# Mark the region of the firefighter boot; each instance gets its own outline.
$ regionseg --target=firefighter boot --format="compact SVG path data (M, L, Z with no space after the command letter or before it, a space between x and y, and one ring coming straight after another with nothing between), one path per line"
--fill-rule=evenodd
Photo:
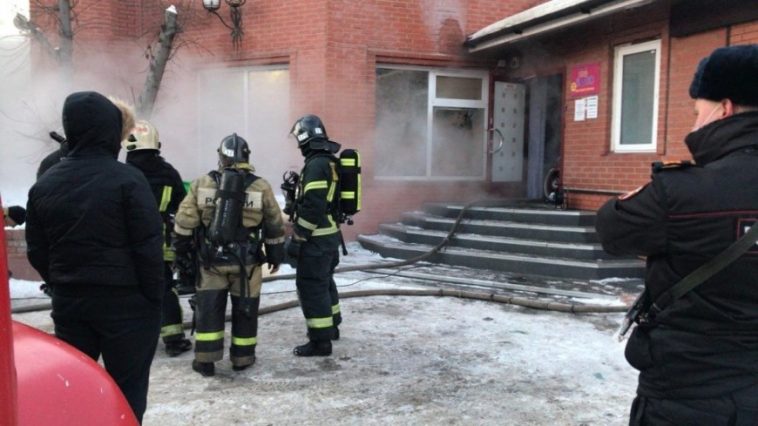
M165 343L165 350L168 356L175 357L179 355L192 349L192 344L189 339L183 338L184 339L174 341L170 341Z
M232 365L232 369L235 371L242 371L252 366L255 362L256 359L254 354L253 356L252 354L252 362L248 363L250 364L240 365Z
M200 362L196 360L193 360L192 365L192 369L200 374L204 377L210 377L215 375L215 364L212 362Z
M332 354L332 345L330 340L320 341L310 340L307 344L301 345L294 348L293 353L297 356L307 357L318 356L328 356Z

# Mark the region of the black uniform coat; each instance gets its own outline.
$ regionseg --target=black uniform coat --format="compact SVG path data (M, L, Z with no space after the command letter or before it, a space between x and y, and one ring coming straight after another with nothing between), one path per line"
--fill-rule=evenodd
M156 304L160 303L164 287L161 221L155 199L142 172L115 159L120 148L121 114L117 108L100 95L90 92L82 92L69 96L64 107L63 123L71 149L70 154L43 174L29 192L26 235L28 260L47 283L55 287L81 288L84 296L92 287L132 287L141 291L144 296Z
M629 254L647 257L645 284L653 300L689 273L728 247L758 220L758 111L735 115L712 123L689 135L686 142L697 165L666 168L654 171L651 182L637 193L609 201L598 211L597 230L605 250L614 254ZM713 277L666 308L648 325L637 327L630 338L626 350L627 361L640 371L638 394L654 398L707 398L723 395L758 382L758 246Z

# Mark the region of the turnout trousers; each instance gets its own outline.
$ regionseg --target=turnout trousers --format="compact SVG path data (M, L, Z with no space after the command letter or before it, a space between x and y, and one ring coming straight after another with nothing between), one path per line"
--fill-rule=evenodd
M314 237L302 243L299 257L297 261L296 285L310 340L330 340L334 335L334 330L342 321L337 288L333 276L334 271L339 262L339 254L338 247L330 241L331 237Z
M164 262L164 274L166 284L161 313L161 324L160 335L164 343L179 341L185 338L185 334L183 328L183 314L176 289L171 284L173 281L173 273L170 262Z
M140 423L146 408L150 368L156 348L160 329L160 306L148 301L135 287L126 294L94 297L70 294L58 289L53 289L53 309L51 315L54 321L56 337L72 345L96 361L102 355L104 367L120 388Z
M231 294L232 308L230 359L233 366L243 367L253 364L255 360L255 350L257 343L258 309L259 308L262 273L261 265L246 265L243 279L247 286L248 298L242 298L240 290L240 265L212 265L210 269L200 268L201 279L196 294L196 311L195 360L206 363L219 361L223 358L224 342L225 318L228 294Z

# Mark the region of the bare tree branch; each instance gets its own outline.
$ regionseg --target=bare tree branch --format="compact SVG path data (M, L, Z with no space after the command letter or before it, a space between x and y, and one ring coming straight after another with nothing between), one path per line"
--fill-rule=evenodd
M174 38L178 30L177 23L177 13L175 7L172 6L165 10L164 19L164 23L161 28L157 50L150 62L150 68L142 91L138 99L137 106L137 115L145 118L149 118L153 110L156 97L159 90L167 62L170 57Z

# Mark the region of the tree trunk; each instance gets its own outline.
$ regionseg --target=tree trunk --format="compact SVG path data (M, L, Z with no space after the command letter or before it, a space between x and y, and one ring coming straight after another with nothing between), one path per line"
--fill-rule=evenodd
M58 0L59 18L59 24L60 44L58 52L58 58L62 67L62 77L65 84L70 84L73 76L73 66L72 62L73 52L73 34L71 22L71 5L69 0Z
M142 91L137 101L137 114L138 118L149 119L153 111L154 105L161 83L165 68L172 50L173 40L178 30L177 23L177 14L174 6L170 6L166 11L164 17L164 23L161 28L161 32L159 36L158 47L157 51L150 61L148 74L145 81Z

